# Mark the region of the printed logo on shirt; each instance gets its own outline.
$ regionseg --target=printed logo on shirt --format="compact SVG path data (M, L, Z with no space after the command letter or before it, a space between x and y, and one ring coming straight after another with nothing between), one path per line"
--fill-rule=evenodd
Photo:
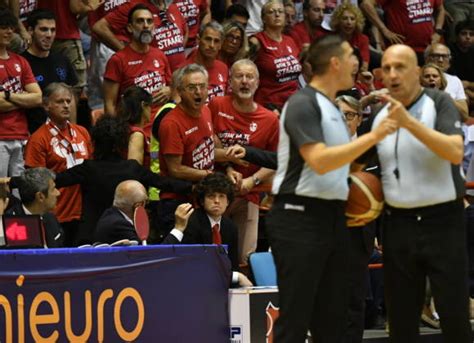
M4 89L11 91L9 92L17 93L21 93L23 90L23 85L22 85L20 76L15 76L17 77L10 77L7 79L0 82L0 84L2 84Z
M252 122L249 127L249 128L251 132L255 132L256 131L258 126L257 127L257 123L253 122Z
M276 77L279 83L283 83L289 81L297 79L301 71L301 65L297 58L292 55L281 57L274 60L274 64L276 68Z
M56 68L56 73L58 77L61 81L66 81L67 77L67 73L65 69L60 67Z
M190 0L185 0L183 1L175 1L175 3L179 9L181 13L185 19L189 27L193 26L197 24L197 18L199 15L199 7L195 5L194 1Z
M217 115L225 118L231 120L235 120L234 116L228 114L223 112L219 111Z
M19 73L21 72L21 66L19 64L15 63L14 66L15 70Z
M192 128L186 131L185 130L185 135L188 135L198 130L198 127L196 126Z
M121 5L126 3L130 1L128 0L107 0L104 4L104 11L108 12L112 10L116 7L121 6Z
M146 71L134 79L134 84L146 90L151 94L153 94L158 91L164 86L165 86L165 82L161 74L157 71Z
M21 17L25 17L37 7L37 0L21 0L23 1L19 1L20 18Z
M156 68L159 68L160 66L159 62L155 59L154 58L153 63Z
M290 46L286 46L288 53L292 54L292 50Z
M234 131L225 130L220 132L217 135L221 142L224 147L229 147L236 144L243 145L249 145L250 143L250 134L236 131Z
M136 65L141 64L144 62L141 60L138 60L134 61L130 61L129 60L128 65Z
M155 28L154 32L153 32L156 45L167 56L184 52L184 38L182 33L178 26L174 23L174 19L173 22L169 21L166 25L160 24L160 26Z
M52 137L50 143L51 146L56 155L65 160L67 165L66 170L80 164L83 163L84 159L75 157L73 152L68 151L57 137ZM75 144L75 149L80 152L81 155L84 156L86 155L86 150L84 142L79 142L81 143Z
M433 9L430 1L422 0L406 0L406 6L408 14L408 17L412 24L427 22L431 22L432 20Z
M209 85L208 94L208 98L207 100L208 102L213 98L217 96L224 96L225 94L225 90L223 85Z
M204 137L202 141L195 148L192 153L192 166L197 169L204 170L212 170L214 163L214 142L212 137Z

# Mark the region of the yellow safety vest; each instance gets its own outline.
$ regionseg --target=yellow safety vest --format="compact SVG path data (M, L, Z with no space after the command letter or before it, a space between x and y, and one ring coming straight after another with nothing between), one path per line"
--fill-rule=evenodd
M150 170L155 173L160 173L159 158L159 141L155 138L153 134L151 135L150 150ZM158 111L155 117L153 124L159 117L164 115L173 109L177 106L175 102L169 102L161 107ZM159 190L154 187L149 187L149 201L159 201Z

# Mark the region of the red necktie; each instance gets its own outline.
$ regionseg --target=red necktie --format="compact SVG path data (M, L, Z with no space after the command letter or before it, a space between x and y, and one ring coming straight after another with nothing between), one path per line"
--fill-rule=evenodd
M219 224L216 223L212 228L212 236L213 244L222 244L222 240L219 228Z

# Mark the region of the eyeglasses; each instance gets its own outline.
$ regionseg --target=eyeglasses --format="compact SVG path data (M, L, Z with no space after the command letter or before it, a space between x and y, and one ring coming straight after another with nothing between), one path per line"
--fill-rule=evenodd
M451 55L449 54L444 54L432 53L429 55L430 57L431 58L440 60L438 59L450 59L451 57Z
M207 89L208 85L205 83L201 83L197 84L189 84L183 87L186 91L190 92L194 92L198 91L200 92L206 89Z
M240 42L242 41L242 37L240 36L238 36L230 34L226 36L225 39L230 42Z
M358 112L350 111L343 111L343 113L347 121L351 121L358 117L359 117L359 113Z
M266 14L270 15L274 15L279 14L277 15L282 15L284 14L284 10L282 9L271 9L267 11L266 10Z

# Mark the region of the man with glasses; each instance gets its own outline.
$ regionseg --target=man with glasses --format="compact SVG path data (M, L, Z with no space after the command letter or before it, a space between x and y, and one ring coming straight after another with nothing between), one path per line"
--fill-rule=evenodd
M425 51L425 60L429 63L433 63L439 66L443 70L447 83L447 87L443 90L450 95L454 101L463 118L468 118L468 106L467 99L462 82L457 76L446 73L450 66L451 56L450 49L445 45L438 42L427 47Z
M254 96L259 84L259 75L257 67L251 60L244 59L236 62L231 66L230 83L232 90L232 95L214 98L209 105L212 114L215 133L225 148L238 144L244 146L250 146L260 149L271 151L275 151L278 144L279 121L275 113L254 102ZM261 182L271 179L274 173L271 169L261 168L252 164L248 166L233 166L237 171L241 173L243 177L238 196L230 205L227 213L238 226L239 240L239 263L246 263L249 255L256 250L257 243L260 195L255 189Z
M177 82L176 88L181 100L179 104L165 116L159 127L160 147L159 155L161 175L170 176L180 179L196 182L213 172L215 156L215 147L213 125L210 111L205 105L207 100L208 86L208 73L203 66L196 64L191 64L182 68L176 78ZM162 223L162 232L168 232L174 227L174 212L178 205L188 201L187 197L175 193L161 192L159 210Z
M329 33L328 31L321 27L323 21L326 4L324 0L304 0L303 5L303 13L304 21L296 24L288 34L291 36L300 49L310 46L308 45L317 38Z
M143 4L139 4L131 8L128 18L127 30L131 37L131 42L124 48L113 55L108 62L104 76L104 98L105 112L108 114L115 114L120 95L129 87L134 85L142 88L149 92L153 97L152 113L155 114L159 107L167 102L171 93L168 85L171 80L171 72L168 60L161 50L151 45L153 38L153 34L155 27L153 14L147 6Z

